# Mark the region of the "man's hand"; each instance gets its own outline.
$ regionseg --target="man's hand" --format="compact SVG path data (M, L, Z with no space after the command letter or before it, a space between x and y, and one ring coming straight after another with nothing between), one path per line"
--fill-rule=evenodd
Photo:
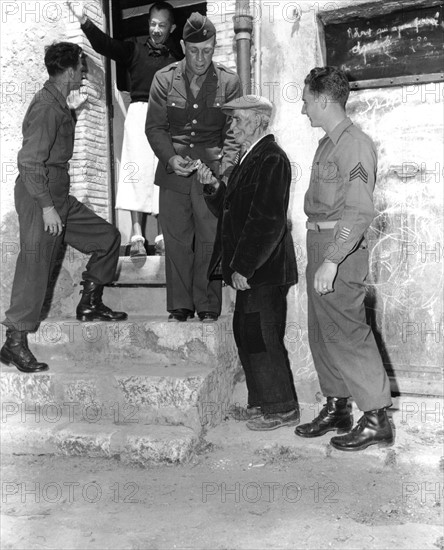
M220 183L214 175L210 168L206 165L202 163L198 166L197 170L197 174L198 180L201 184L206 185L211 185L217 190Z
M333 283L337 273L338 264L328 261L324 261L318 269L315 274L314 281L314 288L317 293L323 295L334 291Z
M79 109L88 100L88 96L87 87L82 80L82 86L77 90L72 90L68 96L66 100L69 109Z
M178 176L187 177L193 173L196 169L195 162L194 160L188 157L185 158L180 155L175 155L170 158L168 163L170 167Z
M251 288L248 284L247 282L247 278L243 276L237 272L232 273L232 285L234 289L242 291L247 290Z
M77 1L75 1L67 0L67 4L69 9L78 20L80 24L84 24L85 23L87 19L85 7L85 3L83 0Z
M61 235L63 228L62 220L54 207L47 207L43 209L43 215L44 231L48 231L50 235L55 236L55 237Z

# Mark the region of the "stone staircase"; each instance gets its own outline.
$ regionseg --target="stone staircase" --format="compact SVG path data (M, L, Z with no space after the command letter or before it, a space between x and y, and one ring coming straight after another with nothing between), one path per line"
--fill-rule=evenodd
M163 257L150 257L144 266L135 266L125 258L121 260L117 285L105 289L104 302L112 308L126 310L130 318L124 323L80 323L74 317L61 319L49 318L27 340L38 359L49 363L49 371L28 375L14 368L1 365L0 384L2 404L1 435L2 453L47 453L104 457L117 456L122 461L147 465L154 463L180 463L189 460L204 433L222 421L232 400L233 389L241 371L231 327L232 290L224 287L224 312L216 324L204 324L195 319L184 323L168 323L165 304L165 290L162 286ZM6 338L3 326L1 342ZM146 281L158 286L146 286Z

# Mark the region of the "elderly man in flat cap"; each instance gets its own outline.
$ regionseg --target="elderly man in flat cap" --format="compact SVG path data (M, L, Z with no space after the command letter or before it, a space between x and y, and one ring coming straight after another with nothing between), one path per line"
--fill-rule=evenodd
M226 179L233 166L238 149L221 106L240 95L240 83L237 75L222 65L212 61L216 43L216 31L214 25L204 16L196 12L186 22L181 43L185 56L184 60L172 64L157 72L151 88L146 125L146 136L159 161L154 183L160 186L159 215L164 237L166 258L167 305L170 321L184 321L194 317L195 310L202 322L213 322L219 317L221 308L221 280L208 280L207 273L216 233L217 219L205 204L202 187L197 178L196 171L198 164L202 162L209 166L218 178Z
M237 290L233 327L237 347L246 378L248 393L247 408L235 407L234 413L235 418L248 420L247 427L253 430L271 430L286 426L296 426L299 422L299 410L286 350L283 344L286 316L286 297L288 288L297 281L296 263L291 235L287 225L287 216L291 179L291 167L287 156L268 131L273 106L267 99L259 96L246 95L224 105L222 110L231 116L231 127L236 142L241 148L242 156L229 177L227 186L204 163L197 169L199 180L204 186L205 198L209 207L219 218L217 237L209 269L210 276L220 263L224 281Z

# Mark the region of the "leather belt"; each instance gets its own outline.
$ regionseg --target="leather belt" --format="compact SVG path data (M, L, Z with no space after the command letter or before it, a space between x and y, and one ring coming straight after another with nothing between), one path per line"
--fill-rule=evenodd
M335 221L327 221L311 222L307 221L306 224L306 228L309 230L319 231L329 229L333 229L336 225L339 222Z

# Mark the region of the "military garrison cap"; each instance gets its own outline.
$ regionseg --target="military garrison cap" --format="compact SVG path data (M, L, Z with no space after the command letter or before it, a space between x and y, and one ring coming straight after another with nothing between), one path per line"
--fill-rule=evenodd
M186 22L183 31L183 38L184 42L199 43L207 40L216 35L216 29L212 22L206 17L197 12L193 12Z
M248 94L235 99L223 105L221 109L224 114L231 114L230 111L235 110L252 110L259 113L264 114L271 116L273 108L273 104L266 98L258 95Z

